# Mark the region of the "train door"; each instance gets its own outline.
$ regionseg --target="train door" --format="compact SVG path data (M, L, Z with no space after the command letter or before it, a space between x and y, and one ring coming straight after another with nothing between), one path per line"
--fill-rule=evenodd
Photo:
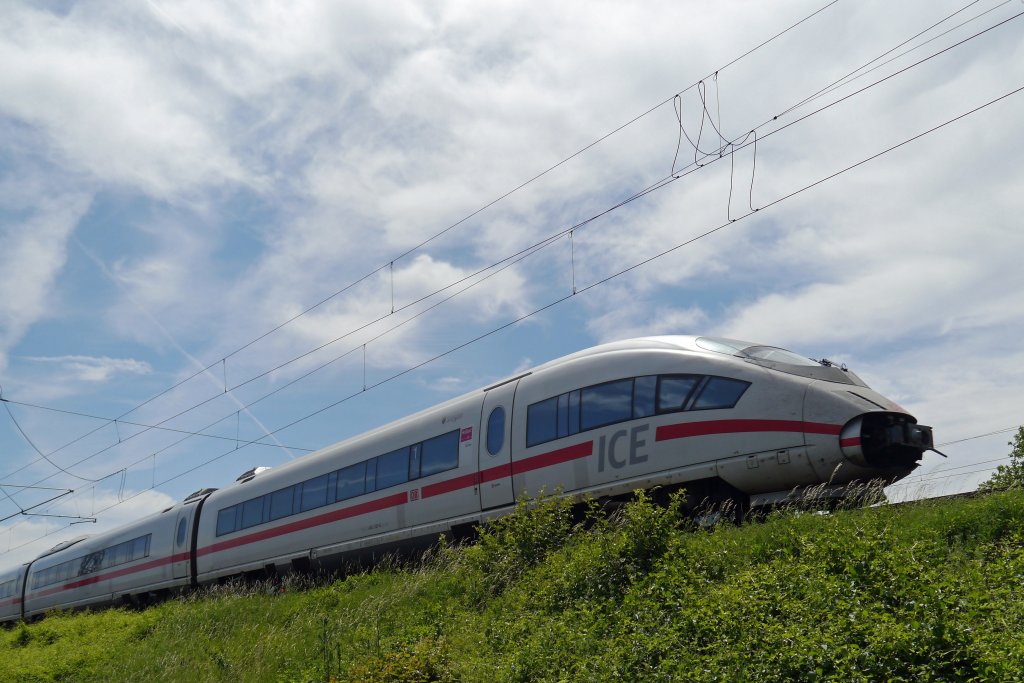
M172 578L187 578L190 561L190 550L188 541L191 536L190 531L190 522L196 505L185 505L179 509L175 523L172 542Z
M480 476L479 483L481 510L511 504L515 499L511 473L511 433L513 401L518 379L492 388L485 392L481 419L483 438L478 440L478 458Z

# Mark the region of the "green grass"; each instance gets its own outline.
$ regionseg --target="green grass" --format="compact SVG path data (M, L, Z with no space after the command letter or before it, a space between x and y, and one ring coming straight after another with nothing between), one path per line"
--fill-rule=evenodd
M752 524L694 530L675 504L660 508L642 497L611 520L595 518L586 526L576 524L566 503L548 498L492 526L475 545L463 548L443 547L413 568L387 567L325 585L270 594L266 587L209 591L142 610L49 615L39 622L0 631L0 681L547 681L1008 681L1024 679L1024 495L1017 491L974 499L839 511L828 515L789 511Z

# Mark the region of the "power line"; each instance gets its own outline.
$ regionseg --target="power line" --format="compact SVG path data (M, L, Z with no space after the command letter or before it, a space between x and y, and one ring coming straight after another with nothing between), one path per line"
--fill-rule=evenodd
M517 256L520 254L526 254L522 257L524 258L527 256L531 255L537 251L550 245L555 240L568 233L569 235L575 229L577 229L595 220L599 217L604 215L624 205L649 193L666 186L668 184L685 176L692 172L699 170L700 166L694 164L695 167L685 173L676 174L669 177L663 179L649 186L643 190L632 195L626 199L618 203L594 216L583 221L570 228L564 230L554 234L546 240L533 246L518 252ZM988 31L1001 25L1006 23L1011 20L1021 16L1021 13L1002 22L977 33L970 37L959 42L952 46L946 48L928 57L906 67L875 82L863 88L835 101L824 106L817 110L783 126L775 130L771 131L763 136L761 137L766 137L798 123L822 111L856 95L870 88L895 76L905 72L914 67L924 62L957 46L966 43L967 41L979 36ZM308 376L317 370L322 368L340 358L352 353L355 349L345 353L331 361L311 371L302 377L292 381L289 385L293 384L300 379L302 379ZM398 328L407 323L411 320L406 320L393 327L389 330L373 338L371 341L378 339L391 331ZM745 144L741 144L737 146L731 142L730 145L730 150L729 154L730 158L736 151L746 146ZM273 435L275 433L293 425L306 419L309 419L312 415L303 418L270 433L269 435ZM489 269L494 267L494 266L502 264L507 262L509 258L507 258L494 264L478 271L478 274L484 272ZM207 429L226 419L231 415L236 413L231 413L209 425L203 429ZM147 460L151 457L155 457L155 455L147 456L127 466L131 467ZM164 452L166 450L182 442L185 439L182 439L158 451L158 453ZM424 297L419 301L421 301L429 298L440 292L444 291L450 287L451 285ZM250 406L259 401L264 400L268 396L285 387L281 387L270 394L264 396L249 404ZM449 300L463 291L465 291L471 287L480 283L478 282L469 286L452 296L445 300L445 301ZM397 376L391 377L388 381L408 372L417 368L412 368L396 375ZM99 453L99 451L90 456L88 456L84 459L79 461L74 464L79 464ZM443 301L431 306L429 310L441 304L445 302ZM728 223L710 232L713 232L719 230L729 224ZM202 405L214 399L211 398L198 405ZM427 311L422 311L413 318L420 316ZM638 267L645 264L646 262L633 266L633 268ZM689 244L691 242L687 242L682 245L679 245L674 248L678 248L681 246L685 246L685 244ZM336 403L326 407L328 408L338 404ZM251 443L258 443L260 440L255 440ZM756 144L756 137L754 143L746 143L749 144ZM286 363L277 367L282 367L288 363ZM177 415L179 415L189 411L187 410ZM323 345L317 348L322 348L327 345ZM325 408L314 414L316 414L326 409ZM603 281L595 284L602 284L604 281ZM486 276L489 277L496 273L491 273L493 274ZM751 207L752 212L756 210ZM559 300L559 301L554 303L559 303L563 300ZM303 357L309 353L299 356ZM465 278L461 281L464 281L469 278ZM269 444L259 444L262 445L271 445ZM698 239L702 236L697 236L699 237L694 239ZM535 251L530 251L531 249L535 249ZM100 452L110 449L109 449L104 449ZM119 473L124 470L118 470ZM706 233L704 236L711 233ZM662 255L669 252L664 252ZM217 396L218 397L222 394L218 394ZM356 396L357 394L363 392L357 392ZM218 458L224 456L218 456L217 460ZM713 164L713 159L712 162L708 162ZM892 147L891 149L886 151L891 151ZM730 223L734 221L730 220ZM592 287L597 285L591 285ZM436 359L430 359L435 361ZM374 385L374 387L380 385ZM266 438L265 436L260 438ZM740 218L745 217L744 215ZM539 312L538 310L534 313ZM112 476L111 474L107 477ZM781 201L780 199L776 201ZM765 206L761 208L766 208ZM606 280L612 278L607 278ZM584 291L583 289L579 291ZM513 322L518 322L517 320ZM504 329L503 327L499 329ZM442 355L447 355L446 353ZM294 362L294 358L293 361L288 362ZM415 367L420 367L419 365ZM372 386L368 388L373 388ZM339 401L339 403L344 401ZM171 417L167 419L172 419ZM347 400L349 399L342 399ZM330 342L328 343L334 343ZM927 131L930 132L932 131ZM860 162L863 163L865 162ZM848 170L850 169L845 169ZM671 251L673 250L668 250ZM508 257L511 258L513 257ZM523 259L518 259L521 260ZM611 276L614 277L616 276ZM383 316L386 317L388 316ZM460 348L462 347L457 347ZM453 349L456 350L458 349ZM347 397L350 398L352 397Z
M199 376L289 324L386 269L393 270L394 262L406 257L524 188L657 110L674 99L669 97L554 164L462 218L353 281L292 317L223 356L214 362L124 412L115 419L119 420ZM806 22L837 3L840 0L832 0L823 6L745 52L715 71L716 75ZM93 434L107 425L102 425L66 443L47 454L51 456ZM678 94L688 91L701 83L703 79L681 90Z
M20 434L24 439L41 458L58 470L78 480L88 482L97 482L98 480L84 477L77 475L62 467L46 456L36 445L26 433L14 416L13 412L10 409L8 400L2 398L2 402L7 413Z
M663 187L668 184L702 168L727 155L722 151L726 146L730 150L728 154L732 160L736 152L741 150L750 145L754 145L756 150L757 137L755 129L743 136L730 141L719 150L717 157L713 156L716 152L705 153L704 159L699 160L695 157L695 162L687 166L685 172L676 172L673 166L672 174L652 184L593 216L574 225L559 231L535 244L529 246L510 256L489 265L448 285L432 292L398 309L403 310L410 308L496 267L503 266L501 270L507 267L509 263L515 263L549 246L562 237L568 235L601 217L631 202ZM860 94L894 77L904 73L954 48L962 45L998 27L1024 15L1022 12L972 35L878 80L846 95L814 111L777 128L761 135L762 140L801 122L825 110ZM241 383L230 389L225 386L225 391L232 391L269 374L285 367L320 350L386 319L395 312L393 308L392 314L385 314L311 350L290 359ZM412 319L418 318L426 312L451 299L492 276L492 273L454 295L439 302L416 314L412 318L402 322L370 340L375 341L385 334L406 324ZM159 422L154 428L221 397L223 393L218 393ZM112 444L76 462L73 467L120 444ZM697 152L699 149L699 137L696 143L686 134L688 140ZM28 464L6 476L14 474L28 468L33 463ZM233 412L203 429L207 429L230 416ZM681 133L685 134L682 124L681 112L679 112L679 122ZM772 123L773 119L761 124L760 128ZM129 437L132 438L146 432L149 428ZM333 360L317 368L321 369L333 362ZM753 134L753 142L746 142ZM115 426L119 418L115 418L113 422ZM709 113L705 102L705 113ZM312 372L302 376L307 378ZM698 81L697 87L701 85L702 81ZM751 210L756 211L751 203ZM177 445L180 441L170 445ZM753 187L752 177L751 192ZM342 357L351 352L346 352ZM199 372L205 372L208 368ZM675 95L673 100L679 96Z
M938 444L939 447L943 447L967 441L994 435L1019 430L1019 425L1014 427L1009 427L973 436L967 437Z
M778 198L766 204L759 209L751 211L627 267L578 290L579 294L592 290L677 250L718 232L760 211L776 205L825 183L878 158L946 127L1023 91L1024 86L1021 86L863 159ZM390 376L368 387L322 407L299 419L279 427L262 438L276 434L324 412L372 389L390 382L433 362L447 356L575 297L574 293L562 297L504 324ZM212 458L162 481L151 488L168 483L208 465L234 452L234 449ZM150 489L144 489L125 499L110 505L93 514L104 512L140 495ZM679 178L673 178L660 187L666 186Z
M986 10L942 33L866 71L864 69L915 40L981 1L973 0L965 5L949 14L933 24L865 63L859 67L813 93L804 99L788 108L774 118L778 118L840 87L844 84L860 78L877 69L953 31L1013 1L1006 0Z
M110 424L120 424L142 428L146 431L151 430L156 430L220 440L239 441L238 437L230 437L204 433L200 431L192 431L183 429L160 426L164 423L153 425L117 418L112 418L81 412L8 399L0 397L0 403L15 405L46 411L104 421L106 426ZM282 446L287 449L311 452L315 449L293 446ZM139 432L119 440L114 446L119 445L143 432ZM261 445L276 448L283 448L276 444L269 444L259 443ZM179 416L185 413L180 413L168 419ZM257 443L253 440L247 443ZM47 458L47 462L54 464ZM25 489L34 487L21 487ZM218 397L224 395L219 393Z

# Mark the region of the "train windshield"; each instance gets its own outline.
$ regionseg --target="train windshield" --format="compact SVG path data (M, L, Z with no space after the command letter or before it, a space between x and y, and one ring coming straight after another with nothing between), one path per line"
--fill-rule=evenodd
M855 374L845 369L817 361L787 350L728 338L701 337L695 340L697 346L706 350L735 356L768 368L810 378L855 385L866 386Z
M816 366L820 365L817 361L799 355L793 352L780 348L764 346L751 346L742 350L743 355L751 358L780 363L785 363L793 365L810 366Z

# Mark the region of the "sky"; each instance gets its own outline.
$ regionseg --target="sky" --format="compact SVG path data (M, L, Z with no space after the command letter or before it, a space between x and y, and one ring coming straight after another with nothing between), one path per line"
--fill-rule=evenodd
M970 491L998 465L1024 412L1024 267L1024 142L1018 132L1024 111L1024 4L1016 0L701 2L222 2L159 0L135 3L8 0L0 18L0 386L0 565L26 561L65 538L103 530L170 505L199 488L224 486L253 466L274 466L535 365L598 343L651 334L711 334L750 340L842 362L933 429L946 458L928 452L919 471L889 492L894 499Z

